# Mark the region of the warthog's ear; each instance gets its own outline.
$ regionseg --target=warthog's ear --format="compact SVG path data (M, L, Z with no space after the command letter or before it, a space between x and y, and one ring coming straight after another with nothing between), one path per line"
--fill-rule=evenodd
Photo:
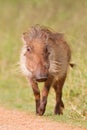
M21 38L24 44L28 44L27 43L29 39L28 33L26 32L23 33Z
M64 34L62 33L56 33L58 32L54 33L54 32L50 34L48 39L50 44L52 43L53 45L53 42L57 41L55 42L57 43L61 41L64 41Z

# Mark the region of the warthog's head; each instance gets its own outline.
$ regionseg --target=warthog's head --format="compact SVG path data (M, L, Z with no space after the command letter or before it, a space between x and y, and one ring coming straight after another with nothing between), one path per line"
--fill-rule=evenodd
M38 26L34 28L33 26L29 31L28 31L24 33L23 34L22 38L24 43L21 54L21 64L20 62L22 70L26 76L35 78L38 81L44 81L48 78L49 62L48 57L49 53L48 50L48 46L46 45L47 37L48 37L46 32L45 34L44 31L45 30L40 30L40 29Z

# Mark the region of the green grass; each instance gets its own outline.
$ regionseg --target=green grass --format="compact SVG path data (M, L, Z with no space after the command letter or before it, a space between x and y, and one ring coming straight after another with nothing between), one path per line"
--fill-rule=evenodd
M34 98L32 90L25 78L21 74L18 70L18 66L15 64L18 62L20 54L20 50L22 45L21 36L24 31L32 25L37 24L45 25L50 27L59 32L61 32L65 33L65 37L69 44L72 50L72 61L75 62L76 66L74 69L69 69L69 71L66 82L64 86L63 93L63 98L65 105L64 115L62 116L54 116L53 114L53 110L55 102L55 95L53 90L51 89L48 100L47 109L45 114L44 117L49 118L53 120L67 122L68 124L72 124L80 126L85 127L87 128L87 0L80 0L82 1L76 0L77 1L63 0L60 1L56 0L39 0L41 1L35 0L5 0L5 2L1 0L0 1L0 18L1 16L0 23L0 103L2 106L6 106L11 108L15 108L34 113L35 111ZM42 84L38 85L42 87Z

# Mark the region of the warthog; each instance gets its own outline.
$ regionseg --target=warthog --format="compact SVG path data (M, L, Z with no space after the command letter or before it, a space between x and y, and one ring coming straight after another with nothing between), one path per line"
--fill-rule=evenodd
M36 106L36 114L43 115L45 111L46 107L48 94L51 87L52 85L54 89L56 94L56 103L54 111L55 114L63 114L62 109L63 111L64 105L64 104L62 100L62 89L66 78L67 72L69 65L73 66L73 64L70 64L71 52L70 48L65 40L64 41L63 34L54 32L47 28L39 25L34 25L36 26L31 27L27 32L23 33L22 39L24 43L23 47L21 52L20 61L21 68L23 72L28 79L32 87L35 98ZM38 87L38 82L44 82L44 86L42 92L42 96L40 100L40 91Z

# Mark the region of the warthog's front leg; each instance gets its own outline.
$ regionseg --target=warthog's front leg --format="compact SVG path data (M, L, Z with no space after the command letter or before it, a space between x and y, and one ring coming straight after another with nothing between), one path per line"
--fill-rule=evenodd
M43 115L45 111L46 107L48 94L51 86L52 80L47 80L44 85L44 87L42 91L42 99L40 103L39 111L39 115Z
M35 97L36 107L36 114L38 114L38 112L40 104L40 93L37 82L32 79L30 79L30 81L33 91Z

